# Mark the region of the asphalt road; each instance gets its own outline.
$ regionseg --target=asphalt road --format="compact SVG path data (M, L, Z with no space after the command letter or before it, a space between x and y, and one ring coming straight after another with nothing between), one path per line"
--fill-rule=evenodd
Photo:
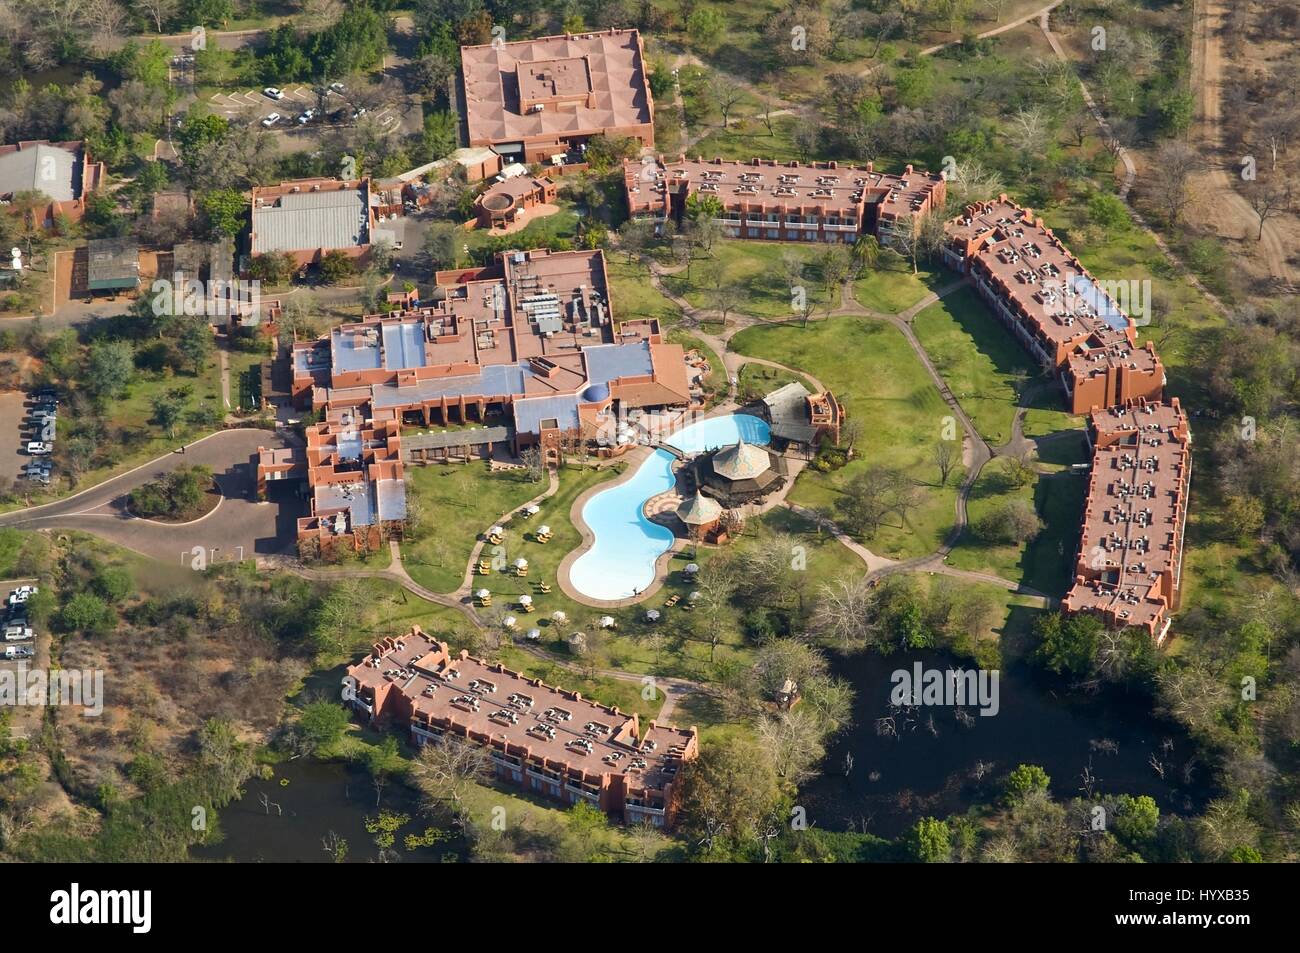
M46 529L70 529L88 532L155 559L192 564L194 548L203 546L208 563L286 552L292 548L299 508L290 502L257 503L255 496L256 473L253 458L258 446L284 446L284 441L274 432L256 429L225 430L187 446L185 454L173 453L70 497L43 505L0 515L0 525L29 530ZM224 497L216 508L200 520L185 524L172 525L136 518L124 509L128 492L181 466L203 464L210 466Z

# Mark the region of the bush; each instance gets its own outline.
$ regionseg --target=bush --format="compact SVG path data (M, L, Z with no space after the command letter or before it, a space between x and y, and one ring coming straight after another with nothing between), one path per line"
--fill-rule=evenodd
M212 474L210 468L203 466L181 468L165 476L162 480L142 485L130 493L131 508L135 515L145 518L163 517L180 520L199 515L205 495L212 483Z
M1023 500L1016 499L1009 501L983 516L974 525L974 530L977 537L986 543L1016 544L1027 542L1041 531L1043 524L1031 504Z
M59 618L64 629L71 631L75 631L90 635L100 634L111 630L116 620L116 614L104 600L95 594L85 591L76 594L64 607Z

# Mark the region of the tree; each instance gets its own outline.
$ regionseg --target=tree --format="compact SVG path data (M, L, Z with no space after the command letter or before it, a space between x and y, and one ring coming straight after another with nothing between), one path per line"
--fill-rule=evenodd
M134 579L130 570L122 565L106 567L96 574L92 584L96 593L111 604L120 604L134 591L135 587Z
M860 650L878 642L881 632L876 611L876 595L869 582L861 577L850 580L839 580L821 585L809 625L819 637L847 652Z
M1007 775L1004 784L1004 790L1007 800L1011 802L1019 801L1035 793L1044 794L1048 791L1050 780L1044 769L1036 765L1020 764Z
M320 276L323 282L329 285L334 285L354 275L356 271L353 259L340 249L332 249L321 257L318 267Z
M1291 204L1291 189L1288 182L1269 182L1257 181L1250 184L1246 191L1246 198L1259 219L1259 227L1256 241L1262 241L1264 226L1268 220L1289 209Z
M933 460L939 470L941 486L946 486L951 473L958 461L957 442L948 440L939 440L934 444L933 453Z
M683 813L684 826L707 852L722 838L738 842L752 836L760 824L775 808L780 795L776 772L765 751L746 738L730 736L704 748L699 757L685 766L682 779Z
M307 750L313 754L319 754L330 748L340 740L350 721L349 715L346 709L335 702L322 700L304 705L296 726Z
M686 23L686 32L692 46L704 53L712 53L717 49L726 26L726 22L721 12L711 6L698 6L688 15Z
M197 205L214 237L233 237L241 231L247 219L245 199L242 192L232 188L216 189L203 193L198 197Z
M723 129L729 128L729 113L744 96L744 89L735 79L724 73L716 71L710 76L707 86L707 94L720 111Z
M177 344L178 351L190 367L195 376L199 375L215 349L212 331L205 316L184 318Z
M1190 198L1189 183L1191 176L1203 169L1204 164L1198 150L1181 140L1167 140L1157 148L1153 164L1161 172L1151 183L1154 198L1161 206L1169 223L1173 225L1180 224Z
M176 17L180 10L180 0L132 0L131 7L138 15L153 22L156 33L162 34L165 24L169 23Z
M175 439L176 426L182 418L186 402L184 397L177 391L171 390L154 397L151 404L153 414L151 421L166 431L169 439Z
M93 342L88 349L83 385L99 403L125 396L134 374L134 350L128 341L110 341L102 339Z
M902 845L910 860L922 863L944 863L951 859L951 833L947 822L930 817L926 817L919 820L906 831L902 839Z
M434 222L430 226L425 239L424 248L430 259L431 265L435 271L455 267L459 258L461 240L460 231L454 224L447 222Z
M975 533L980 539L988 543L1017 544L1025 542L1036 536L1043 529L1043 524L1031 503L1022 499L1012 499L1000 505L977 520L974 527Z
M434 805L448 810L457 820L463 820L468 810L465 799L478 783L485 781L490 775L489 758L486 749L457 738L446 736L438 742L423 745L413 766L413 774L416 785L427 800Z
M1040 641L1034 657L1046 668L1057 674L1086 675L1091 672L1097 652L1103 626L1100 620L1091 615L1067 616L1057 613L1041 616L1035 628Z
M441 159L455 150L457 141L456 118L449 110L429 113L424 120L422 134L422 143L430 160Z
M898 468L874 466L853 478L844 488L835 505L844 525L850 532L868 537L874 534L891 514L896 516L901 524L905 523L907 515L919 502L915 484L906 472Z

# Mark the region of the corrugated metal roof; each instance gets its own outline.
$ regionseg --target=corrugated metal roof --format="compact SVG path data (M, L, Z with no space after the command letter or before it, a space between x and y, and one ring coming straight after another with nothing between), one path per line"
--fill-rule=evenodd
M0 194L35 190L43 193L54 201L68 201L77 198L76 170L79 157L67 150L46 144L39 144L0 156Z
M369 213L359 188L339 191L291 193L279 197L276 204L254 207L252 214L252 252L257 255L269 252L314 249L352 248L368 243Z
M510 439L511 431L507 426L487 426L450 431L402 436L402 446L404 451L436 449L464 446L478 446L490 443L501 443Z

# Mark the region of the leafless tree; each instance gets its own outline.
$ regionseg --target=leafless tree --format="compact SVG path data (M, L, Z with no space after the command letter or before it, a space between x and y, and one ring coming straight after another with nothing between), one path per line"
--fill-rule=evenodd
M956 441L940 440L935 443L933 451L933 459L939 470L941 481L941 486L946 486L950 475L957 462Z
M1154 174L1151 184L1153 196L1163 209L1170 224L1179 224L1190 199L1189 181L1194 174L1202 170L1204 165L1198 150L1181 140L1166 140L1156 151L1153 164Z
M730 113L744 95L744 89L736 80L724 73L715 71L711 76L707 85L708 95L717 106L720 112L724 129L728 127Z
M1262 241L1264 227L1267 221L1290 209L1292 196L1289 183L1274 181L1267 182L1255 181L1246 190L1246 198L1259 219L1259 227L1256 241Z
M413 775L416 785L429 802L447 808L460 821L467 811L465 799L474 786L489 776L489 756L486 749L457 738L445 737L441 741L428 743L421 748L413 767Z
M826 583L820 588L811 619L811 629L821 637L845 650L864 648L879 639L880 629L875 619L873 589L865 579L857 578Z

